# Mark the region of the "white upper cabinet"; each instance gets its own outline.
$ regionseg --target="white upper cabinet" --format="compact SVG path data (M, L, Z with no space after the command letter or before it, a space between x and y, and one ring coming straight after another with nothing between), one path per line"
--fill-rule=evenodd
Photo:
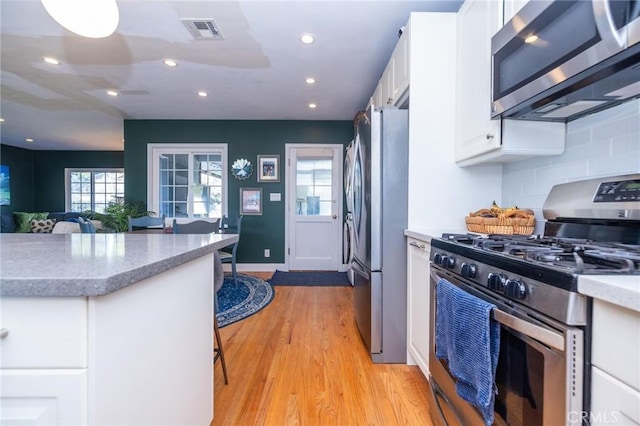
M491 58L491 38L502 26L505 18L503 7L508 7L511 13L516 13L525 2L521 0L515 0L504 3L500 1L466 0L457 15L457 28L458 44L456 66L456 121L455 160L460 167L486 163L498 163L520 160L531 156L558 155L564 153L565 123L557 123L491 119L491 95L492 81Z
M392 54L391 63L393 63L392 94L391 101L393 105L400 106L405 99L408 91L410 82L409 75L409 49L410 37L409 33L410 29L410 21L406 26Z
M402 34L399 38L398 42L381 77L371 100L372 105L376 107L387 105L401 106L407 99L410 79L409 76L410 23L407 23Z
M457 27L458 36L456 90L457 111L456 118L456 161L462 161L499 148L501 143L501 120L491 120L491 37L502 25L502 2L495 1L467 0L459 11Z

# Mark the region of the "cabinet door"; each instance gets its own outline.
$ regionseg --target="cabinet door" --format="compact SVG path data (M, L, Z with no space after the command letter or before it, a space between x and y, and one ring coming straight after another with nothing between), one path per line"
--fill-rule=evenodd
M0 397L0 425L88 425L87 410L87 369L59 370L20 370L15 370L0 370L0 387L2 391Z
M590 415L591 425L640 425L640 392L622 383L596 367L592 367L591 398L591 410Z
M424 375L428 378L429 342L430 332L429 327L430 299L429 259L430 247L429 243L408 237L408 295L408 351L410 356L420 368Z
M393 70L392 99L392 104L398 106L406 99L406 93L409 88L409 56L408 46L409 34L405 31L400 38L392 55Z
M501 120L491 120L491 37L502 25L502 1L467 0L457 15L458 21L457 83L456 146L455 157L456 161L461 161L499 148L501 143Z
M381 82L379 82L372 96L372 106L376 108L380 108L381 107L383 103L382 96L382 87Z
M393 102L393 75L394 65L393 58L391 58L381 78L380 83L381 88L382 100L381 106L387 105L391 105Z

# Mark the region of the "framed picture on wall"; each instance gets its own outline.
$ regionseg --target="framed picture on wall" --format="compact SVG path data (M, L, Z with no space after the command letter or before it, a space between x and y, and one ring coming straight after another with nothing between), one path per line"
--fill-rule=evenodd
M262 215L262 188L240 188L240 215Z
M4 165L0 165L0 205L10 205L10 175L9 166Z
M258 155L258 169L257 182L279 182L279 155Z

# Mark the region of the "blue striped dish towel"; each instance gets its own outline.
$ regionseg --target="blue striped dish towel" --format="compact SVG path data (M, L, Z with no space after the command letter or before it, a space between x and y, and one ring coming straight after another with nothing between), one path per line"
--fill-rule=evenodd
M479 409L486 425L492 425L494 418L494 403L496 391L495 377L500 345L500 325L491 319L491 311L495 306L464 291L444 279L439 279L436 289L436 312L435 341L436 357L447 361L450 373L457 379L456 390L458 395Z

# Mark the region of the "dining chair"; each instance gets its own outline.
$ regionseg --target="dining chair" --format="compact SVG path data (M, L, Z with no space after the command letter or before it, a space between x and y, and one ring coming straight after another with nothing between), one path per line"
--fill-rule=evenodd
M237 250L239 243L239 240L232 245L219 250L222 263L231 263L234 285L237 285L237 279L236 256ZM220 232L225 233L232 233L240 235L241 233L242 216L232 219L226 216L223 216L220 221Z
M220 221L218 218L216 221L212 222L204 220L195 220L190 222L182 223L178 223L176 219L173 219L172 230L172 234L199 234L218 233Z
M220 260L219 251L214 253L214 332L217 343L217 347L213 347L214 355L214 363L220 358L225 384L228 384L228 378L222 342L219 331L217 319L218 303L217 292L222 287L224 280L224 275L222 272L222 264ZM179 223L173 218L172 229L172 234L204 234L215 233L219 232L220 218L213 222L202 220L197 220L185 223Z
M78 217L78 225L79 223L81 233L85 233L94 234L96 233L96 229L93 223L89 220L82 217Z
M128 231L132 232L134 228L150 228L148 227L157 228L163 228L165 223L165 216L163 215L162 217L146 216L139 217L133 218L130 216L128 216Z

